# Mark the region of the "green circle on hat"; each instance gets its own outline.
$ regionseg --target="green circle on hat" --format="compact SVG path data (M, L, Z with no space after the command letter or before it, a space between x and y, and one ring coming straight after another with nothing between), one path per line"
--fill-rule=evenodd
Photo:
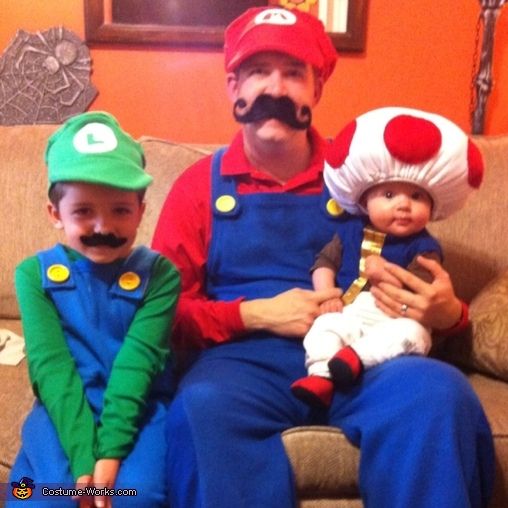
M118 141L112 128L105 124L97 122L91 122L82 127L74 136L73 141L73 146L78 152L91 154L96 153L104 153L113 151L118 145Z
M109 186L125 190L135 191L144 189L153 182L153 178L144 171L145 162L144 153L140 144L121 128L117 120L107 112L88 112L73 117L68 120L50 137L46 150L45 158L48 169L48 176L50 185L58 182L82 182Z

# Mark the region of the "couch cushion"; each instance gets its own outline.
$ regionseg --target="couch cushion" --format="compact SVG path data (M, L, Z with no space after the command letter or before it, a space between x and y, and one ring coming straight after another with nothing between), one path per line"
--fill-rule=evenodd
M303 499L316 497L316 493L325 498L349 497L353 498L359 496L358 487L359 451L349 443L342 432L337 428L322 426L303 426L286 430L282 435L285 448L295 473L296 487L299 496Z
M26 360L24 360L16 366L0 365L0 385L1 389L0 406L2 422L0 426L0 484L7 482L9 472L17 453L20 442L20 435L22 424L33 403L34 398L28 378ZM21 335L21 323L17 320L8 320L0 319L0 328L8 329Z
M19 316L13 285L13 275L15 267L21 260L39 250L50 246L60 238L58 232L51 226L46 209L47 195L47 178L44 160L44 153L48 137L57 129L56 125L25 125L21 126L0 126L0 158L2 165L0 173L0 187L3 191L0 207L3 237L0 245L0 318L14 318Z
M146 170L154 179L154 184L148 188L146 196L146 210L138 234L136 242L139 244L150 245L158 217L168 192L175 179L189 166L209 153L210 149L197 146L181 144L145 136L139 139L145 152L146 162Z
M469 379L482 404L490 424L494 438L496 453L496 463L495 480L493 498L488 508L506 508L508 505L508 421L506 408L508 407L508 384L502 381L496 380L480 374L470 374Z
M467 335L445 341L443 352L437 353L447 360L465 367L472 367L486 373L508 380L508 348L507 344L508 318L502 311L508 303L508 282L496 283L508 269L508 257L505 250L503 236L508 218L507 182L506 173L508 157L508 135L500 136L477 136L475 140L483 154L486 169L484 180L478 192L474 194L463 209L448 219L430 225L429 229L441 242L444 252L444 265L451 275L457 295L471 304L472 326Z
M504 380L508 382L508 271L506 271L482 290L479 295L474 298L470 306L470 316L471 324L464 334L449 339L444 343L441 355L450 362L488 374Z
M28 380L26 360L23 360L19 365L15 366L0 365L0 385L3 393L2 398L2 424L0 427L0 440L2 451L0 458L0 465L7 468L11 467L18 451L20 442L20 434L23 423L34 401L34 397ZM0 477L0 483L6 481Z
M484 180L478 192L473 194L462 210L445 220L429 224L429 229L442 243L444 254L444 266L450 273L458 296L468 302L497 275L508 268L508 260L502 238L508 218L508 179L506 179L508 150L508 135L501 136L482 136L474 138L483 155L486 168Z

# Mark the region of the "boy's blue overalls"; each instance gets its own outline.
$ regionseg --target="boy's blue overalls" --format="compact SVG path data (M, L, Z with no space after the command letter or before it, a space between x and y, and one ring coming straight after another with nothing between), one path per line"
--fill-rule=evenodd
M86 397L97 420L102 410L104 393L111 371L113 363L136 312L142 301L157 254L143 247L139 247L122 263L100 265L83 258L70 262L62 246L58 245L52 249L39 253L43 287L53 302L59 314L68 345L83 383ZM138 496L117 498L112 504L123 507L147 507L166 506L165 437L165 417L167 409L164 403L152 396L148 401L146 415L133 449L121 464L115 487L138 490ZM68 460L61 446L55 429L44 406L37 401L23 427L21 449L11 474L11 480L17 481L24 476L31 477L36 486L29 506L37 506L35 500L42 500L41 489L44 484L53 489L60 487L74 488L75 482L70 472ZM134 272L140 277L141 283L136 290L124 290L118 283L118 276L127 272ZM54 265L62 265L70 271L70 277L64 282L52 281L47 275L47 269ZM45 498L41 505L45 507L52 501L56 507L77 506L76 502L66 498Z
M359 385L345 395L337 393L329 413L316 413L290 393L290 383L306 374L301 339L279 338L268 333L258 333L204 350L183 378L168 415L170 502L171 508L283 508L296 506L292 474L281 439L281 432L295 425L328 423L341 428L350 440L361 448L360 487L365 505L395 508L441 507L480 507L490 491L493 477L491 469L493 451L488 425L479 404L466 379L454 367L429 359L410 356L394 360L367 371ZM212 205L219 196L232 196L237 206L227 213L214 212L208 268L207 291L212 299L230 300L244 295L249 299L272 296L295 287L311 289L309 270L316 254L329 240L341 221L326 214L327 190L318 196L298 196L291 194L237 194L233 178L220 177L220 155L216 155L212 165Z

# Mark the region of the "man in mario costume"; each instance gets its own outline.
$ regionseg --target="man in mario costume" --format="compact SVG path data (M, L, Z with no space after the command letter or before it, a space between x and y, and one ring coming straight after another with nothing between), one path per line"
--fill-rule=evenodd
M311 125L312 114L338 58L321 22L304 12L267 7L249 9L228 26L225 33L225 64L228 95L241 128L229 147L201 160L181 175L168 195L154 235L153 246L174 262L182 276L182 294L178 304L172 341L181 360L181 379L168 415L168 458L171 508L288 508L297 506L293 475L280 434L295 425L326 424L338 427L361 452L359 487L365 506L412 508L485 506L489 497L493 474L493 449L490 429L482 409L466 378L454 366L418 356L398 358L367 370L360 383L347 394L336 394L328 411L311 408L291 394L290 383L306 374L302 341L325 300L341 297L338 287L314 292L309 271L315 255L341 226L341 219L322 180L326 142ZM400 314L400 305L410 297L418 300L418 322L435 329L459 329L468 319L443 267L427 260L434 280L428 284L399 266L386 268L387 279L400 281L382 290L384 304L394 314Z

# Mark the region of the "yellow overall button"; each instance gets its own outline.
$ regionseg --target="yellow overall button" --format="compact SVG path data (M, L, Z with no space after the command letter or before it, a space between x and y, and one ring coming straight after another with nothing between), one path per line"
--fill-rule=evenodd
M326 209L330 216L336 217L342 214L343 210L336 201L332 198L330 198L326 204Z
M215 203L216 209L220 212L227 213L231 211L235 208L236 202L235 198L233 196L229 195L223 195L219 197L218 197Z
M126 272L120 276L118 283L121 289L128 291L132 291L138 288L141 283L141 279L136 273L132 272Z
M60 264L54 264L49 266L46 273L49 280L53 282L60 283L66 282L70 276L70 272L68 268L64 265Z

